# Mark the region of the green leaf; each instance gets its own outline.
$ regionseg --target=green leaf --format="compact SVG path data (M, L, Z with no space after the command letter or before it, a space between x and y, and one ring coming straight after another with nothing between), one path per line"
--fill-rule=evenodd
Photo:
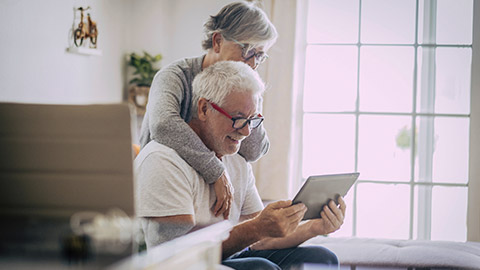
M133 52L129 54L129 58L127 59L128 65L134 68L133 75L136 77L129 81L129 83L140 85L150 85L155 75L160 69L153 65L162 59L162 55L160 54L153 56L145 51L143 51L143 57Z

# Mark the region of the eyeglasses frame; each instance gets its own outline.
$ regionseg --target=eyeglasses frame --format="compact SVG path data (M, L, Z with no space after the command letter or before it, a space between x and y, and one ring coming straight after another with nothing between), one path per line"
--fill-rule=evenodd
M244 61L248 61L252 58L255 57L255 61L258 62L258 65L263 63L264 62L269 58L268 54L262 51L258 52L255 51L254 54L248 57L245 56L248 54L248 51L245 50L247 50L249 46L238 41L235 39L231 38L228 40L230 40L241 46L242 50L242 59L243 57Z
M248 124L250 130L254 129L259 127L264 120L264 118L260 113L255 117L249 119L242 117L233 117L227 112L219 106L216 104L210 101L207 102L216 110L228 118L233 121L232 126L234 129L238 130L243 128ZM246 120L244 124L244 125L241 126L243 127L235 128L235 122L240 119ZM251 123L252 120L256 120L257 119L261 119L260 123L255 127L251 127L250 123Z

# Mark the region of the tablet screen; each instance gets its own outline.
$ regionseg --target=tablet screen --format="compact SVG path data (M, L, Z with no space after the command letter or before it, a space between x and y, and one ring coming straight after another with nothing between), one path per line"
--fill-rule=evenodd
M299 191L293 200L293 204L300 203L304 203L308 209L304 216L303 220L309 219L320 218L320 213L324 206L331 200L336 200L340 196L344 197L357 179L360 173L345 173L343 174L321 175L312 176L308 177L304 184Z

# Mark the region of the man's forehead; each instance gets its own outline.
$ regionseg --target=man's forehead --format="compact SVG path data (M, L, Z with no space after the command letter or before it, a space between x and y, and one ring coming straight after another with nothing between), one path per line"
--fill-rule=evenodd
M249 92L233 92L226 96L223 103L223 107L228 110L232 113L240 114L246 116L256 113L259 101L259 96L253 94Z

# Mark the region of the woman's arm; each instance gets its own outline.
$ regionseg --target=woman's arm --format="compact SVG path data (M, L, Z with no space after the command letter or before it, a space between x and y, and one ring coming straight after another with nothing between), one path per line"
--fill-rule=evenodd
M188 73L188 63L182 68L175 64L158 72L153 80L149 96L149 100L144 121L146 121L142 127L142 140L145 142L152 139L173 149L191 166L201 175L206 183L210 184L214 184L214 190L217 199L214 206L214 214L217 216L222 215L227 219L229 214L231 203L233 199L233 191L229 182L224 173L224 164L215 156L214 152L209 150L195 132L190 128L186 122L190 116L191 100L191 84L195 73L191 69Z
M265 128L264 128L263 124L257 128L252 131L249 137L248 137L243 141L239 150L239 154L244 157L247 162L255 162L268 152L269 146L269 140L267 136ZM260 98L258 105L258 111L261 113L263 109L263 98Z
M217 158L213 152L208 149L197 135L180 116L181 112L190 109L190 96L191 90L186 88L191 86L186 78L182 78L182 73L168 67L166 70L161 70L155 77L150 90L149 99L147 107L148 121L148 128L152 139L173 149L190 165L198 171L203 177L206 182L210 184L215 182L224 173L224 167L221 161Z
M245 139L242 143L239 150L239 154L244 157L247 162L255 162L267 153L269 148L269 140L265 129L262 124L257 128L252 130L250 136Z

